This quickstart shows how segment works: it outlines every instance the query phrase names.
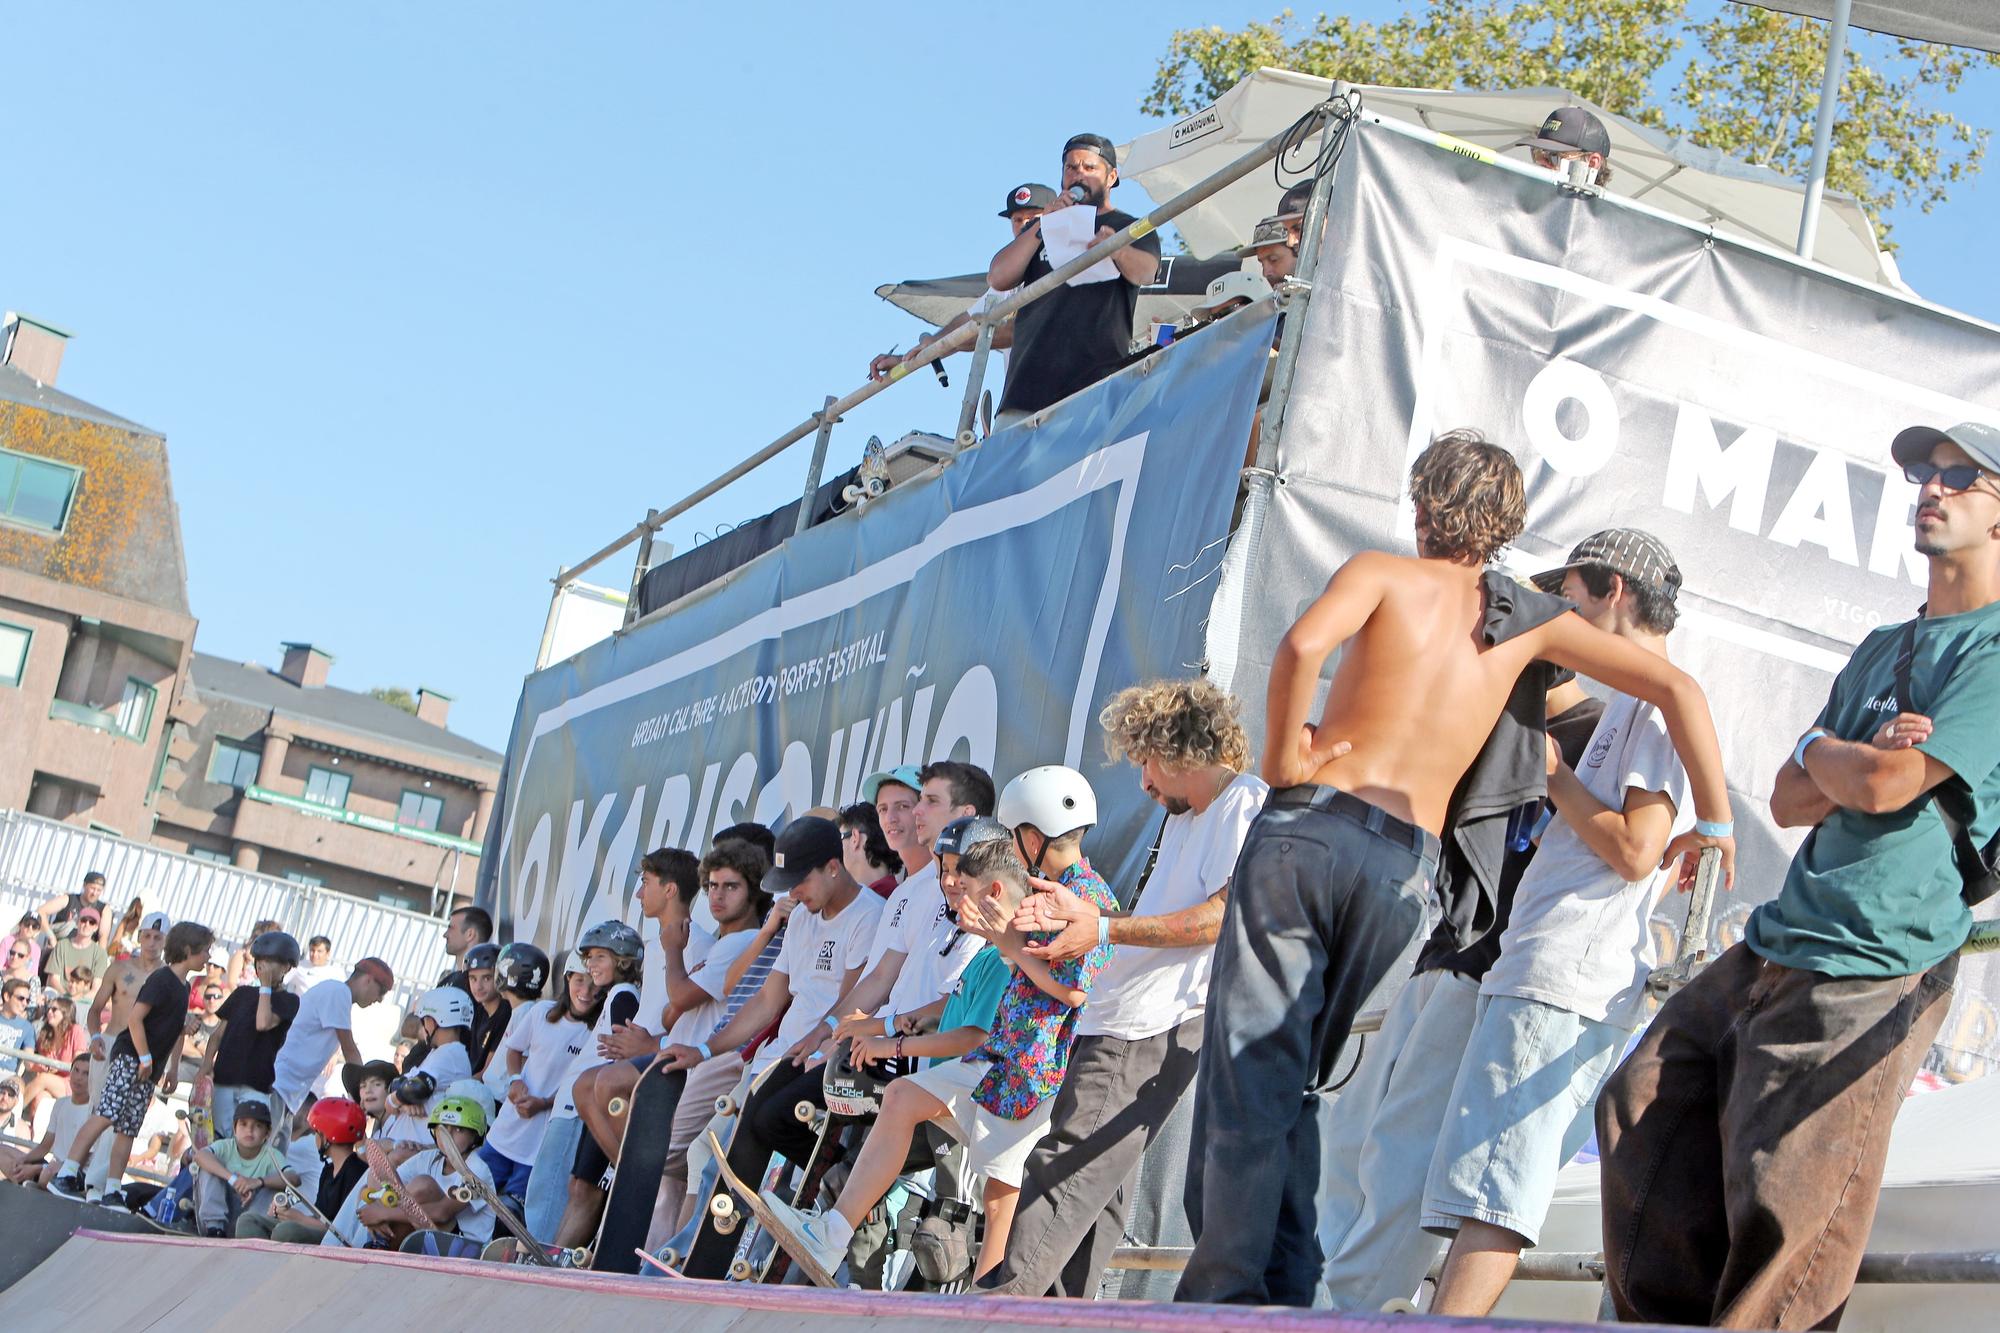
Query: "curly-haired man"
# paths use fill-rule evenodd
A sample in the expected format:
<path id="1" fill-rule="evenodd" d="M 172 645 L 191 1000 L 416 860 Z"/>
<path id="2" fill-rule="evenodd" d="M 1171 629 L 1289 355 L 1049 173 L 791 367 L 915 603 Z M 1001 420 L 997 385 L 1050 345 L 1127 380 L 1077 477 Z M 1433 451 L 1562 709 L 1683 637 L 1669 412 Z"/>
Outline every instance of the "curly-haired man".
<path id="1" fill-rule="evenodd" d="M 1029 948 L 1052 962 L 1084 954 L 1104 942 L 1119 944 L 1080 1015 L 1077 1038 L 1048 1131 L 1029 1157 L 1004 1261 L 982 1280 L 982 1290 L 1091 1299 L 1122 1235 L 1129 1180 L 1196 1074 L 1212 954 L 1239 848 L 1269 789 L 1248 768 L 1249 752 L 1234 698 L 1202 680 L 1163 680 L 1131 687 L 1114 696 L 1099 716 L 1110 756 L 1136 766 L 1142 790 L 1168 812 L 1154 869 L 1131 914 L 1105 914 L 1081 895 L 1053 886 L 1029 896 L 1015 925 L 1025 931 L 1059 931 L 1048 944 Z"/>
<path id="2" fill-rule="evenodd" d="M 1733 866 L 1730 802 L 1713 724 L 1698 686 L 1661 656 L 1589 625 L 1563 602 L 1484 568 L 1526 522 L 1522 478 L 1512 456 L 1469 430 L 1437 436 L 1411 469 L 1418 557 L 1364 551 L 1347 561 L 1277 646 L 1269 678 L 1263 774 L 1274 790 L 1244 839 L 1216 949 L 1205 1023 L 1186 1196 L 1196 1243 L 1176 1298 L 1195 1301 L 1309 1305 L 1319 1277 L 1320 1103 L 1357 1013 L 1426 924 L 1443 829 L 1455 790 L 1484 748 L 1524 669 L 1537 659 L 1565 667 L 1659 707 L 1689 777 L 1698 823 L 1668 846 L 1667 859 L 1710 844 Z M 1307 722 L 1323 664 L 1341 648 L 1320 724 Z"/>

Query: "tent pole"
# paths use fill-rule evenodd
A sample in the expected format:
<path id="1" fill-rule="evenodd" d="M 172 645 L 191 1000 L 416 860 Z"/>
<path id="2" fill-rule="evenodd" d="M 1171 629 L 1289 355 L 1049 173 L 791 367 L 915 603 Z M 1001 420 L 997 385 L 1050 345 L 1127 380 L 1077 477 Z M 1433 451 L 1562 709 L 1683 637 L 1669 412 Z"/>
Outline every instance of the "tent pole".
<path id="1" fill-rule="evenodd" d="M 971 364 L 953 443 L 954 453 L 969 447 L 976 441 L 973 429 L 979 398 L 995 332 L 995 324 L 982 322 L 975 341 Z"/>
<path id="2" fill-rule="evenodd" d="M 813 450 L 806 475 L 802 500 L 795 524 L 794 535 L 804 532 L 811 523 L 813 507 L 819 487 L 832 431 L 837 418 L 832 409 L 837 400 L 834 395 L 827 395 L 820 417 Z"/>
<path id="3" fill-rule="evenodd" d="M 1851 12 L 1851 0 L 1835 0 L 1830 22 L 1829 41 L 1814 133 L 1812 153 L 1798 237 L 1797 253 L 1810 261 L 1814 251 L 1830 153 L 1832 128 L 1839 109 L 1839 99 Z"/>

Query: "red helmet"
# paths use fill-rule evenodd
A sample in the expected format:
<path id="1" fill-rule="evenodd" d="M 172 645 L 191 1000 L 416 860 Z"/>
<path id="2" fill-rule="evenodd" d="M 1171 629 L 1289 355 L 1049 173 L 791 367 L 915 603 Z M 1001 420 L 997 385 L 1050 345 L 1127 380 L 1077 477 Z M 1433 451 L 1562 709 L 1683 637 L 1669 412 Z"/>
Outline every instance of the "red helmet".
<path id="1" fill-rule="evenodd" d="M 355 1144 L 365 1135 L 365 1114 L 358 1103 L 343 1097 L 328 1097 L 317 1100 L 308 1112 L 308 1123 L 311 1129 L 335 1144 Z"/>

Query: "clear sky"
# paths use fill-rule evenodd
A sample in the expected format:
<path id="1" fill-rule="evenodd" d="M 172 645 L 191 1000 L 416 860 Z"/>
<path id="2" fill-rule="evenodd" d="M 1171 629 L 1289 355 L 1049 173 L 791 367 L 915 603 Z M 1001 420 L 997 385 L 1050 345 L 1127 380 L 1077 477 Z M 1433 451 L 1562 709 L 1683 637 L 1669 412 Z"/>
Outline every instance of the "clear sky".
<path id="1" fill-rule="evenodd" d="M 922 327 L 871 294 L 879 282 L 979 270 L 1004 238 L 995 211 L 1009 185 L 1054 177 L 1060 143 L 1086 127 L 1121 140 L 1156 126 L 1136 110 L 1171 30 L 1271 17 L 1282 0 L 1160 0 L 1143 5 L 688 5 L 644 4 L 38 5 L 7 14 L 5 207 L 0 207 L 0 303 L 74 330 L 60 387 L 168 434 L 203 651 L 273 664 L 280 640 L 313 640 L 335 653 L 334 684 L 429 686 L 457 696 L 452 728 L 501 749 L 543 625 L 552 575 L 860 382 L 867 358 Z M 1939 212 L 1894 217 L 1905 279 L 1931 299 L 2000 320 L 2000 275 L 1987 252 L 2000 189 L 1990 172 Z M 870 403 L 836 431 L 829 471 L 853 463 L 868 435 L 951 428 L 959 398 L 923 376 Z M 797 496 L 805 446 L 667 531 L 677 547 Z M 2000 81 L 1984 75 L 1953 107 L 1974 124 L 2000 124 Z M 1377 17 L 1396 5 L 1364 0 L 1347 11 Z M 604 573 L 622 584 L 631 563 L 621 556 Z"/>

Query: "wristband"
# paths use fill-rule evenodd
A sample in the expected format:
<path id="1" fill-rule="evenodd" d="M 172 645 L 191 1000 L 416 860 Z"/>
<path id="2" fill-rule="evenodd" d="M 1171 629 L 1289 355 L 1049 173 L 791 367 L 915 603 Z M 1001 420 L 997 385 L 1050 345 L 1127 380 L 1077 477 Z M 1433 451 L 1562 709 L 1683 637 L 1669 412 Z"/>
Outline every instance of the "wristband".
<path id="1" fill-rule="evenodd" d="M 1098 919 L 1098 945 L 1103 946 L 1110 944 L 1110 927 L 1109 918 L 1100 915 Z"/>
<path id="2" fill-rule="evenodd" d="M 1820 739 L 1826 738 L 1829 733 L 1820 728 L 1812 728 L 1802 736 L 1793 753 L 1792 762 L 1803 770 L 1806 751 L 1811 744 Z"/>
<path id="3" fill-rule="evenodd" d="M 662 1034 L 658 1043 L 658 1049 L 663 1050 L 671 1043 L 668 1034 Z"/>
<path id="4" fill-rule="evenodd" d="M 837 1029 L 840 1021 L 836 1013 L 829 1013 L 823 1020 L 824 1024 L 830 1029 Z"/>
<path id="5" fill-rule="evenodd" d="M 1710 821 L 1697 818 L 1694 824 L 1694 832 L 1701 836 L 1711 838 L 1729 838 L 1733 836 L 1733 821 Z"/>
<path id="6" fill-rule="evenodd" d="M 695 1043 L 695 1048 L 700 1052 L 704 1060 L 709 1059 L 713 1057 L 713 1052 L 709 1043 L 706 1041 Z"/>
<path id="7" fill-rule="evenodd" d="M 149 1053 L 137 1057 L 138 1061 L 141 1065 L 150 1065 L 154 1063 L 154 1057 Z"/>
<path id="8" fill-rule="evenodd" d="M 272 987 L 265 985 L 258 986 L 258 993 L 263 996 L 267 996 L 273 994 Z"/>

